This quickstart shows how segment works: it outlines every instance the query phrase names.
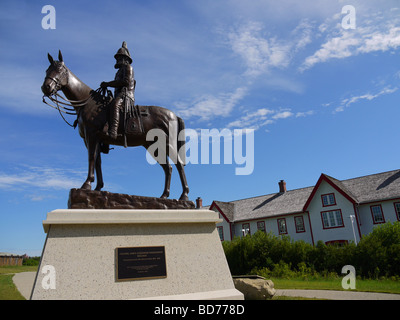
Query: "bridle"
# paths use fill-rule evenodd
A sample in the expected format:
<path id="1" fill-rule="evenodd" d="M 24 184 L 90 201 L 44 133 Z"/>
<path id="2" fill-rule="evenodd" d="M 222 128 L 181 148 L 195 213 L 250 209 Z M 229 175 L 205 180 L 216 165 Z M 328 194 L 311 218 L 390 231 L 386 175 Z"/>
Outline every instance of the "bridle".
<path id="1" fill-rule="evenodd" d="M 54 82 L 55 84 L 55 92 L 59 91 L 62 87 L 62 82 L 65 78 L 66 84 L 67 86 L 68 84 L 68 71 L 63 62 L 53 62 L 52 64 L 58 69 L 60 69 L 59 74 L 59 79 L 50 77 L 51 76 L 46 75 L 45 80 L 48 79 Z"/>
<path id="2" fill-rule="evenodd" d="M 70 100 L 63 97 L 57 93 L 63 86 L 62 83 L 64 76 L 66 79 L 66 85 L 68 85 L 68 74 L 67 76 L 68 71 L 66 67 L 62 64 L 62 70 L 60 71 L 60 75 L 59 79 L 48 76 L 45 77 L 45 81 L 47 78 L 55 83 L 55 88 L 53 92 L 49 96 L 43 95 L 43 103 L 44 103 L 53 108 L 58 110 L 61 116 L 66 123 L 70 126 L 75 128 L 77 121 L 72 125 L 67 121 L 63 115 L 63 113 L 70 115 L 74 115 L 79 116 L 80 109 L 76 110 L 75 108 L 80 108 L 86 105 L 87 102 L 90 97 L 82 100 Z M 52 105 L 45 100 L 45 97 L 48 97 L 52 102 L 56 104 L 56 106 Z M 66 102 L 58 101 L 57 97 L 59 97 Z M 72 109 L 65 106 L 73 107 Z"/>

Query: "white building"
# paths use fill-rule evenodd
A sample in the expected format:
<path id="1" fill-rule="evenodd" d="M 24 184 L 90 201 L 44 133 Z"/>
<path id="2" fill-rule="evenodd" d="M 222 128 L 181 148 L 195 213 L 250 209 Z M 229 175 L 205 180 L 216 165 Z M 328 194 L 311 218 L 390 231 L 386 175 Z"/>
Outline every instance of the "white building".
<path id="1" fill-rule="evenodd" d="M 279 192 L 262 196 L 228 202 L 214 201 L 209 208 L 217 212 L 223 221 L 217 225 L 222 240 L 229 241 L 234 237 L 249 234 L 253 234 L 258 230 L 269 232 L 279 235 L 287 235 L 294 240 L 303 240 L 314 245 L 320 240 L 326 243 L 342 243 L 352 241 L 358 242 L 362 236 L 371 232 L 375 226 L 390 221 L 400 221 L 400 170 L 391 171 L 357 178 L 340 181 L 322 173 L 315 186 L 293 190 L 286 190 L 286 184 L 283 180 L 279 182 Z"/>

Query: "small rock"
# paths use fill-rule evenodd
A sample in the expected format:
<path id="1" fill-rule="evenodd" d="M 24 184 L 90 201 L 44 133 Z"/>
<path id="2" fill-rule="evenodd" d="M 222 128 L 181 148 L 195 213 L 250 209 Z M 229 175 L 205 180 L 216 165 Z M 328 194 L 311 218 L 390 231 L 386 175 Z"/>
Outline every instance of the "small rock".
<path id="1" fill-rule="evenodd" d="M 236 289 L 243 293 L 245 300 L 260 300 L 271 299 L 275 295 L 276 291 L 274 288 L 274 283 L 271 281 L 259 276 L 242 276 L 233 278 L 234 284 Z"/>

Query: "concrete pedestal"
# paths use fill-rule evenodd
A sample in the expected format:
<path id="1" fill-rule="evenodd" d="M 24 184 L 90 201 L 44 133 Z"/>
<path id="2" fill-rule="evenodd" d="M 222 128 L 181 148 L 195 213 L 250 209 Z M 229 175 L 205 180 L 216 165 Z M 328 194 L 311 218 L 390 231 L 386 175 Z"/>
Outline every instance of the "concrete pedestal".
<path id="1" fill-rule="evenodd" d="M 216 227 L 219 220 L 217 213 L 209 210 L 115 210 L 71 209 L 50 211 L 42 225 L 47 235 L 42 257 L 30 299 L 181 299 L 243 299 L 243 295 L 235 289 Z M 116 248 L 127 247 L 154 247 L 165 246 L 165 255 L 167 276 L 159 279 L 152 279 L 117 281 L 116 270 Z"/>

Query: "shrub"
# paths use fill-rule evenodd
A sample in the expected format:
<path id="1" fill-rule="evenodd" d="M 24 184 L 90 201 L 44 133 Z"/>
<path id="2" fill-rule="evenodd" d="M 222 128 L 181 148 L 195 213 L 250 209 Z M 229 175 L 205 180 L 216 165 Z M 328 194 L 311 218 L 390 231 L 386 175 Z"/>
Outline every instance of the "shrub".
<path id="1" fill-rule="evenodd" d="M 26 266 L 38 266 L 40 261 L 40 257 L 31 257 L 33 258 L 24 259 L 22 264 Z"/>
<path id="2" fill-rule="evenodd" d="M 399 278 L 400 274 L 400 222 L 388 223 L 376 227 L 369 235 L 363 237 L 357 246 L 353 242 L 343 246 L 327 245 L 319 240 L 315 246 L 303 241 L 293 241 L 287 236 L 282 237 L 260 231 L 242 238 L 237 237 L 230 242 L 223 242 L 223 246 L 231 272 L 234 276 L 254 273 L 265 276 L 286 277 L 299 276 L 304 278 L 309 277 L 314 277 L 318 274 L 323 277 L 335 275 L 341 276 L 341 270 L 344 265 L 353 265 L 356 269 L 357 276 L 372 278 L 389 277 Z"/>
<path id="3" fill-rule="evenodd" d="M 363 277 L 372 277 L 376 278 L 380 276 L 390 277 L 391 276 L 400 275 L 400 222 L 391 223 L 390 221 L 386 223 L 378 226 L 369 234 L 363 237 L 357 247 L 354 258 L 354 265 Z"/>

